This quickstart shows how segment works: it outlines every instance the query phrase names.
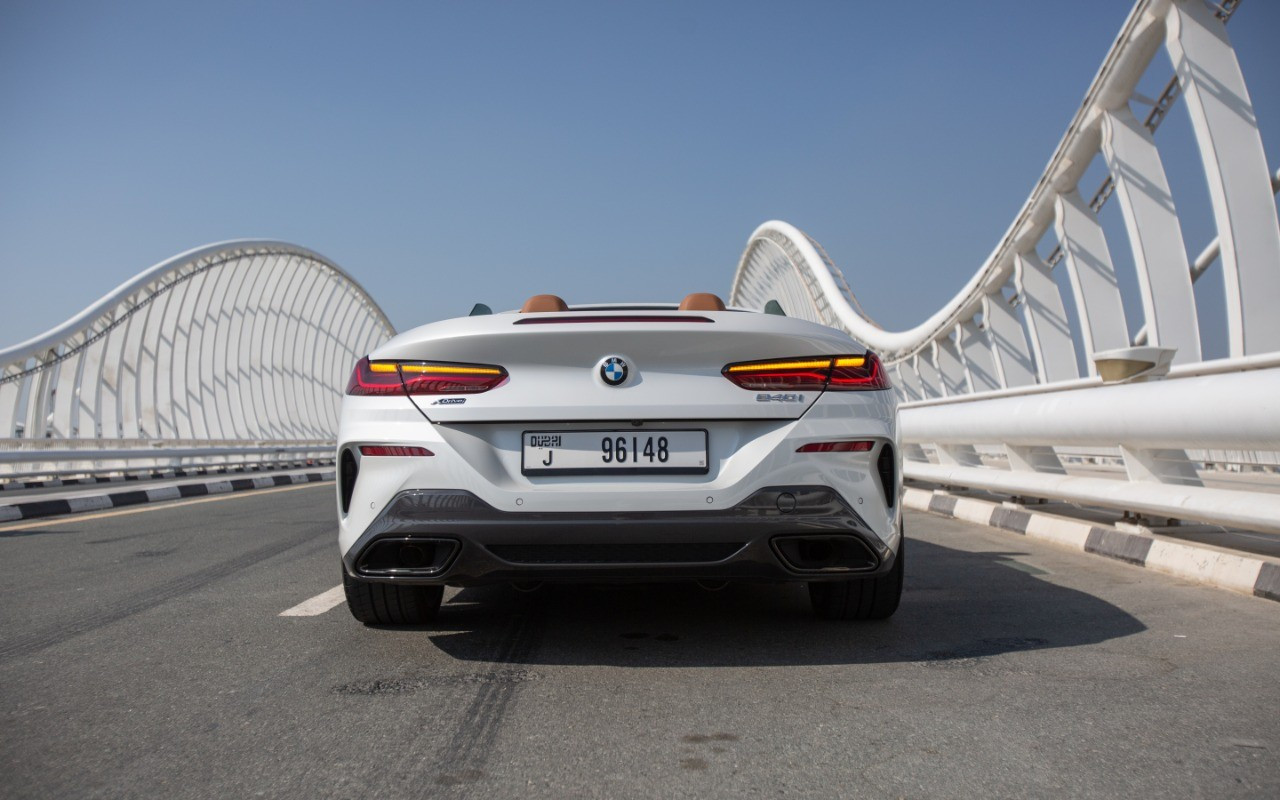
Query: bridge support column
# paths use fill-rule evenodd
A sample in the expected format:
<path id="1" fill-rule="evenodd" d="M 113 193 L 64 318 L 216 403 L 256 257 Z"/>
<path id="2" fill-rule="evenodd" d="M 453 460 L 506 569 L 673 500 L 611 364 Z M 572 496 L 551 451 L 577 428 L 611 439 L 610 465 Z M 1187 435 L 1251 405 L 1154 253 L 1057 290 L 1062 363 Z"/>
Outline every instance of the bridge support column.
<path id="1" fill-rule="evenodd" d="M 34 380 L 34 386 L 28 398 L 24 437 L 31 439 L 45 439 L 49 430 L 48 417 L 53 391 L 56 387 L 56 369 L 43 368 Z M 35 357 L 38 361 L 46 364 L 56 358 L 56 351 L 52 349 Z"/>
<path id="2" fill-rule="evenodd" d="M 1187 458 L 1185 450 L 1175 449 L 1139 449 L 1126 447 L 1122 445 L 1120 449 L 1129 480 L 1151 482 L 1168 483 L 1186 486 L 1204 486 L 1192 464 Z"/>
<path id="3" fill-rule="evenodd" d="M 964 362 L 966 379 L 969 393 L 995 390 L 1000 388 L 993 357 L 993 350 L 988 331 L 981 331 L 975 319 L 970 319 L 957 326 L 957 333 L 961 352 Z"/>
<path id="4" fill-rule="evenodd" d="M 941 377 L 942 385 L 946 396 L 957 396 L 965 393 L 965 368 L 958 349 L 953 339 L 948 335 L 935 340 L 933 344 L 935 362 Z"/>
<path id="5" fill-rule="evenodd" d="M 915 370 L 913 363 L 909 360 L 905 360 L 898 363 L 897 368 L 897 374 L 906 398 L 910 401 L 925 399 L 925 395 L 918 375 Z"/>
<path id="6" fill-rule="evenodd" d="M 1015 280 L 1018 292 L 1024 303 L 1024 316 L 1032 350 L 1035 356 L 1038 381 L 1044 383 L 1075 379 L 1079 377 L 1074 345 L 1060 292 L 1047 267 L 1033 250 L 1017 255 L 1015 259 Z"/>
<path id="7" fill-rule="evenodd" d="M 56 391 L 50 398 L 50 426 L 54 438 L 74 438 L 79 436 L 78 427 L 73 419 L 73 412 L 79 391 L 78 368 L 81 363 L 82 356 L 72 356 L 64 360 L 50 370 L 57 373 L 55 381 Z"/>
<path id="8" fill-rule="evenodd" d="M 80 366 L 77 378 L 78 390 L 74 409 L 75 423 L 79 430 L 79 436 L 83 438 L 100 438 L 107 432 L 98 412 L 102 379 L 101 372 L 102 360 L 106 343 L 106 336 L 92 343 L 79 358 Z"/>
<path id="9" fill-rule="evenodd" d="M 1265 153 L 1244 79 L 1223 24 L 1202 0 L 1174 0 L 1168 9 L 1166 42 L 1187 106 L 1206 175 L 1219 237 L 1226 296 L 1230 355 L 1234 357 L 1280 350 L 1280 316 L 1275 309 L 1275 299 L 1280 296 L 1280 232 Z"/>
<path id="10" fill-rule="evenodd" d="M 944 396 L 941 380 L 935 365 L 926 355 L 927 349 L 913 356 L 914 368 L 920 378 L 925 398 L 938 398 Z"/>
<path id="11" fill-rule="evenodd" d="M 902 442 L 902 453 L 904 461 L 927 462 L 928 457 L 919 443 Z"/>
<path id="12" fill-rule="evenodd" d="M 1104 114 L 1102 121 L 1102 150 L 1109 168 L 1130 241 L 1140 287 L 1146 325 L 1146 345 L 1177 348 L 1174 363 L 1200 362 L 1199 328 L 1188 259 L 1179 220 L 1160 155 L 1148 130 L 1126 105 Z"/>
<path id="13" fill-rule="evenodd" d="M 1058 195 L 1055 201 L 1055 229 L 1064 253 L 1064 259 L 1073 288 L 1085 352 L 1086 367 L 1090 375 L 1098 374 L 1092 357 L 1095 353 L 1130 346 L 1130 341 L 1117 280 L 1104 233 L 1094 214 L 1076 189 Z"/>
<path id="14" fill-rule="evenodd" d="M 984 466 L 978 453 L 972 445 L 956 444 L 939 444 L 935 445 L 938 455 L 940 464 L 955 466 L 980 467 Z"/>
<path id="15" fill-rule="evenodd" d="M 1055 451 L 1051 446 L 1027 446 L 1005 445 L 1005 450 L 1008 457 L 1011 470 L 1017 470 L 1041 472 L 1057 474 L 1067 473 Z"/>
<path id="16" fill-rule="evenodd" d="M 122 382 L 124 349 L 129 329 L 132 325 L 132 316 L 127 316 L 122 325 L 109 331 L 104 338 L 104 351 L 99 392 L 99 406 L 98 417 L 106 438 L 125 438 Z"/>
<path id="17" fill-rule="evenodd" d="M 1034 364 L 1028 351 L 1026 335 L 1012 305 L 1004 297 L 1000 291 L 983 297 L 983 309 L 984 325 L 990 341 L 994 364 L 1001 388 L 1011 388 L 1033 384 L 1036 380 Z"/>
<path id="18" fill-rule="evenodd" d="M 14 380 L 0 385 L 0 438 L 11 438 L 15 437 L 16 426 L 19 420 L 16 420 L 18 401 L 22 381 Z M 12 369 L 10 373 L 16 373 L 18 369 Z"/>

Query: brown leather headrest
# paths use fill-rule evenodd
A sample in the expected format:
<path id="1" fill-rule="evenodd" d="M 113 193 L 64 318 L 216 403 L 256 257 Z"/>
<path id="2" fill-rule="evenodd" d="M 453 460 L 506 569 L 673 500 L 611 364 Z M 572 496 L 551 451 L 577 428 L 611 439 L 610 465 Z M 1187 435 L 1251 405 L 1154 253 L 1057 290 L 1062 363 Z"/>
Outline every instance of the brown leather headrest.
<path id="1" fill-rule="evenodd" d="M 679 305 L 679 311 L 725 311 L 726 307 L 723 301 L 717 295 L 710 293 L 691 293 L 686 296 Z"/>
<path id="2" fill-rule="evenodd" d="M 569 309 L 565 301 L 558 296 L 550 294 L 533 295 L 526 301 L 521 309 L 520 313 L 559 312 L 569 311 Z"/>

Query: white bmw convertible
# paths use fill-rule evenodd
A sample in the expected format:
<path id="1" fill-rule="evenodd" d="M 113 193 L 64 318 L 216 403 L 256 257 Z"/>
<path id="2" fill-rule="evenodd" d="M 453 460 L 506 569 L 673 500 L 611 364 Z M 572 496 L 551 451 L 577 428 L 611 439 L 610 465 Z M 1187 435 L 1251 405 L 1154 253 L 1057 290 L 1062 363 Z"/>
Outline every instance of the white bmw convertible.
<path id="1" fill-rule="evenodd" d="M 345 393 L 338 440 L 338 511 L 345 594 L 354 617 L 367 624 L 420 624 L 437 614 L 445 585 L 686 580 L 718 585 L 733 581 L 807 582 L 815 614 L 835 619 L 884 619 L 898 608 L 904 564 L 895 399 L 880 361 L 839 330 L 773 313 L 727 308 L 716 295 L 694 294 L 677 304 L 568 306 L 553 294 L 532 297 L 519 312 L 479 313 L 423 326 L 397 336 L 357 363 Z"/>

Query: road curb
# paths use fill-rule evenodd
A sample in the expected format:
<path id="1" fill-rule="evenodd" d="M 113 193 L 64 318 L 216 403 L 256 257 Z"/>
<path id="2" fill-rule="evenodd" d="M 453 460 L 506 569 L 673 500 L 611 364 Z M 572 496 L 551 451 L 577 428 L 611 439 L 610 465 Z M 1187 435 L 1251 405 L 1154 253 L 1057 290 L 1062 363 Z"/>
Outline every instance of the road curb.
<path id="1" fill-rule="evenodd" d="M 148 489 L 139 488 L 71 498 L 38 500 L 0 505 L 0 523 L 118 508 L 127 506 L 290 485 L 334 480 L 335 471 L 328 470 L 316 472 L 264 475 L 248 478 L 223 478 Z"/>
<path id="2" fill-rule="evenodd" d="M 904 493 L 904 504 L 910 508 L 985 525 L 1174 576 L 1237 592 L 1280 602 L 1280 564 L 1262 558 L 1104 526 L 989 501 L 957 496 L 944 491 L 907 487 Z"/>

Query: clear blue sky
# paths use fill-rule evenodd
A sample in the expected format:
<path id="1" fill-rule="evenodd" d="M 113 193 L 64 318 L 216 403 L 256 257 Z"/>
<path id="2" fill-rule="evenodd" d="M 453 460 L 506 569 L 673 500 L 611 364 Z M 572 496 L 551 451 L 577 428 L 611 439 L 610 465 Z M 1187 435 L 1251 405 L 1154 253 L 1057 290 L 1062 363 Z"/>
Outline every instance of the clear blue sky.
<path id="1" fill-rule="evenodd" d="M 916 324 L 951 296 L 986 258 L 1028 195 L 1128 12 L 1129 2 L 661 2 L 109 3 L 6 0 L 0 7 L 0 346 L 16 343 L 59 323 L 144 267 L 199 244 L 239 237 L 275 237 L 311 247 L 337 261 L 361 281 L 400 329 L 465 312 L 478 300 L 505 309 L 538 292 L 557 292 L 571 301 L 676 300 L 693 289 L 726 292 L 747 235 L 771 217 L 791 221 L 825 244 L 870 313 L 889 328 Z M 1280 163 L 1280 4 L 1249 0 L 1229 26 L 1248 79 L 1273 169 Z M 1214 236 L 1195 159 L 1181 107 L 1159 133 L 1175 154 L 1170 170 L 1194 253 Z M 1171 75 L 1162 55 L 1152 85 Z"/>

